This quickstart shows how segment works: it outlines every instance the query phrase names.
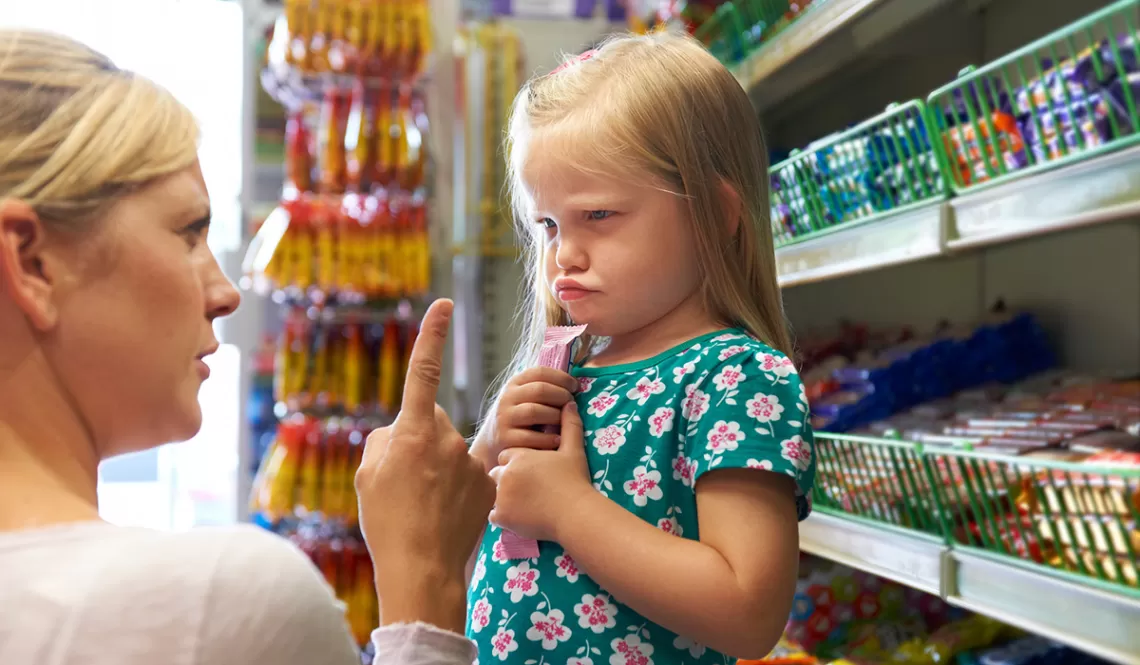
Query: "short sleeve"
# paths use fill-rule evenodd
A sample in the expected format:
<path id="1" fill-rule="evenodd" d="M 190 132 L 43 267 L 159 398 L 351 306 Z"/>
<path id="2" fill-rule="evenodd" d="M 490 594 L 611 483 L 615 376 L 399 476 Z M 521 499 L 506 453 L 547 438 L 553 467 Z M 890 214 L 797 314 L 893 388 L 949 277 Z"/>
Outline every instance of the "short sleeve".
<path id="1" fill-rule="evenodd" d="M 804 387 L 792 361 L 783 354 L 758 343 L 734 346 L 712 357 L 716 362 L 703 371 L 696 372 L 692 383 L 686 386 L 681 415 L 686 421 L 684 453 L 692 470 L 693 487 L 701 475 L 711 470 L 726 468 L 747 468 L 788 475 L 796 481 L 798 517 L 803 520 L 811 511 L 811 495 L 815 477 L 814 443 Z"/>

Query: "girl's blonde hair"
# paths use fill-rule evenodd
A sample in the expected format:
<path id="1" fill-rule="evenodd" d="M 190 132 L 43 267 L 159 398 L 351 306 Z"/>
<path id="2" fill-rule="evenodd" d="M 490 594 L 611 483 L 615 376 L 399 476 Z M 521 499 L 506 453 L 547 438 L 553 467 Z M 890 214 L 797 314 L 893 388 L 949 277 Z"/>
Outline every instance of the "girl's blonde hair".
<path id="1" fill-rule="evenodd" d="M 660 31 L 650 35 L 612 37 L 586 56 L 571 57 L 551 74 L 534 78 L 525 85 L 514 102 L 507 140 L 510 198 L 524 252 L 528 307 L 520 312 L 524 329 L 508 374 L 526 369 L 536 361 L 546 327 L 571 323 L 544 283 L 543 246 L 529 221 L 529 198 L 519 178 L 528 140 L 533 131 L 570 131 L 585 140 L 562 142 L 587 152 L 564 156 L 585 171 L 649 182 L 685 198 L 693 225 L 693 246 L 704 281 L 701 288 L 706 308 L 723 324 L 740 327 L 772 347 L 790 355 L 791 345 L 776 275 L 769 211 L 767 152 L 757 117 L 747 96 L 732 74 L 693 38 Z M 734 235 L 729 236 L 726 213 L 736 210 L 725 190 L 727 185 L 739 198 L 740 220 Z M 596 340 L 585 339 L 583 354 L 588 353 Z"/>
<path id="2" fill-rule="evenodd" d="M 17 199 L 30 205 L 50 229 L 84 231 L 123 195 L 156 179 L 191 166 L 197 158 L 198 125 L 190 111 L 163 88 L 148 79 L 119 68 L 105 56 L 72 39 L 55 34 L 29 30 L 0 30 L 0 200 Z"/>

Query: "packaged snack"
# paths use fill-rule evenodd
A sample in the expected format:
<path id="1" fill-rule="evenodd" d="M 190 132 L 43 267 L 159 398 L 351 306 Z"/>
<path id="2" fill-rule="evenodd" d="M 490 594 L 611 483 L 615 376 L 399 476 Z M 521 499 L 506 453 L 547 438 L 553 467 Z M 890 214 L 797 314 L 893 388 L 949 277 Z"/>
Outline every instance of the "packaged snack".
<path id="1" fill-rule="evenodd" d="M 544 334 L 544 339 L 538 358 L 538 365 L 568 371 L 571 358 L 571 353 L 573 342 L 585 332 L 586 325 L 562 326 L 548 328 Z M 506 559 L 526 559 L 539 557 L 538 541 L 522 539 L 512 532 L 504 531 L 500 537 Z M 543 431 L 552 432 L 559 431 L 557 426 L 546 426 Z"/>
<path id="2" fill-rule="evenodd" d="M 1029 636 L 1009 643 L 999 647 L 986 650 L 977 655 L 977 665 L 1044 665 L 1042 661 L 1045 657 L 1058 655 L 1064 647 L 1046 638 L 1038 636 Z"/>

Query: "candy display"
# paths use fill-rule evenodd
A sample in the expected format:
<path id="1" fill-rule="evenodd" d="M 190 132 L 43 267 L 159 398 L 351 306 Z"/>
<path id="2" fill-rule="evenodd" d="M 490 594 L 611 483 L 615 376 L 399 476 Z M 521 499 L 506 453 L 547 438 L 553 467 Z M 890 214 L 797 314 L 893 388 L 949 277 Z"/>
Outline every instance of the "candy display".
<path id="1" fill-rule="evenodd" d="M 801 152 L 774 166 L 771 171 L 771 213 L 773 234 L 777 245 L 786 244 L 800 237 L 876 214 L 943 196 L 945 187 L 939 160 L 927 131 L 921 104 L 915 102 L 896 109 L 844 132 L 813 142 Z"/>
<path id="2" fill-rule="evenodd" d="M 675 0 L 655 5 L 655 12 L 630 12 L 638 17 L 634 27 L 646 24 L 660 26 L 678 25 L 693 34 L 726 65 L 736 64 L 779 34 L 803 15 L 814 3 L 819 4 L 824 0 L 738 0 L 734 2 L 707 1 L 703 2 L 683 2 Z M 648 13 L 649 21 L 643 19 Z"/>

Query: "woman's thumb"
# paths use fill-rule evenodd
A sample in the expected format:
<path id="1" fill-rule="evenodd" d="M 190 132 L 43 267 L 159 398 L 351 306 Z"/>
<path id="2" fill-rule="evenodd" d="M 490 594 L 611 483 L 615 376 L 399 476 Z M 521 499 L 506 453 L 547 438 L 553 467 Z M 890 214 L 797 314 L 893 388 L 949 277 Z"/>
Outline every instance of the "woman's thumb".
<path id="1" fill-rule="evenodd" d="M 559 451 L 569 451 L 579 453 L 584 452 L 584 441 L 583 424 L 574 400 L 570 400 L 563 408 L 561 414 L 561 426 Z"/>

